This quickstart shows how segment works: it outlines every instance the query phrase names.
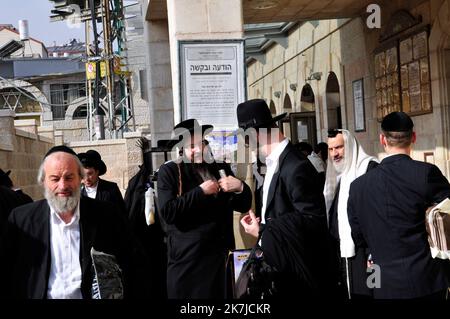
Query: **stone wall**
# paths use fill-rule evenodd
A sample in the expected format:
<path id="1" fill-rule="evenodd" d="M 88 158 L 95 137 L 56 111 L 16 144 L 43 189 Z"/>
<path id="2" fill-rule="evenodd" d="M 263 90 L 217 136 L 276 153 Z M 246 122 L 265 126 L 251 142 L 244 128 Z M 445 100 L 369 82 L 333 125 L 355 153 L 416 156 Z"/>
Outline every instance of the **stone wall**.
<path id="1" fill-rule="evenodd" d="M 123 139 L 90 141 L 84 142 L 74 142 L 67 144 L 69 147 L 73 148 L 76 153 L 86 152 L 88 150 L 93 149 L 100 153 L 101 156 L 107 167 L 107 172 L 100 178 L 117 183 L 119 188 L 124 195 L 130 179 L 137 173 L 142 162 L 142 154 L 140 149 L 136 144 L 136 142 L 141 135 L 140 133 L 125 133 Z"/>
<path id="2" fill-rule="evenodd" d="M 428 26 L 430 30 L 428 42 L 429 48 L 432 102 L 433 113 L 413 116 L 417 138 L 412 154 L 413 159 L 422 161 L 426 160 L 437 165 L 447 177 L 450 177 L 450 85 L 449 49 L 450 45 L 450 0 L 442 1 L 386 1 L 381 1 L 382 29 L 368 29 L 363 18 L 312 21 L 302 23 L 289 31 L 286 48 L 276 43 L 265 51 L 265 59 L 249 63 L 247 70 L 248 98 L 266 98 L 267 104 L 274 103 L 277 113 L 302 111 L 300 107 L 300 98 L 303 85 L 309 83 L 315 95 L 315 106 L 318 142 L 326 141 L 330 108 L 330 94 L 326 92 L 327 80 L 331 71 L 336 75 L 339 86 L 339 98 L 341 109 L 342 127 L 354 132 L 355 127 L 352 84 L 356 80 L 363 79 L 364 89 L 365 122 L 366 130 L 354 134 L 367 152 L 381 158 L 385 156 L 379 142 L 380 125 L 377 120 L 374 69 L 374 51 L 381 46 L 380 39 L 393 14 L 400 10 L 406 10 L 415 18 L 421 17 L 421 26 Z M 305 80 L 313 72 L 322 72 L 322 79 Z M 292 102 L 292 109 L 284 109 L 286 97 Z M 296 84 L 296 90 L 291 89 L 291 84 Z M 277 90 L 281 93 L 275 97 Z"/>
<path id="3" fill-rule="evenodd" d="M 13 111 L 5 110 L 0 110 L 0 168 L 5 171 L 12 170 L 10 175 L 15 187 L 20 188 L 35 200 L 43 198 L 41 187 L 37 184 L 37 175 L 39 167 L 43 158 L 46 153 L 54 144 L 52 139 L 37 133 L 36 120 L 28 120 L 14 121 L 15 115 Z"/>

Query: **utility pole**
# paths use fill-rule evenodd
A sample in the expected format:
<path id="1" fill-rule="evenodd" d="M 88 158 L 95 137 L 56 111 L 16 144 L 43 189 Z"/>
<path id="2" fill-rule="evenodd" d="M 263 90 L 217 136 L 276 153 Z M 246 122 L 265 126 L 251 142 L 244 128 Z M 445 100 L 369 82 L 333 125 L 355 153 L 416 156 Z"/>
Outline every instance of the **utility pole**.
<path id="1" fill-rule="evenodd" d="M 131 72 L 121 70 L 120 61 L 124 61 L 123 56 L 125 41 L 123 5 L 123 0 L 49 0 L 54 2 L 55 10 L 50 11 L 56 15 L 50 16 L 50 21 L 59 21 L 71 18 L 75 12 L 74 7 L 78 7 L 81 21 L 85 23 L 86 51 L 86 72 L 88 116 L 87 121 L 87 127 L 89 134 L 89 139 L 92 140 L 95 134 L 96 139 L 105 139 L 105 123 L 103 118 L 106 112 L 109 134 L 108 138 L 118 138 L 120 134 L 129 129 L 127 124 L 132 120 L 132 129 L 135 130 L 135 123 L 130 80 Z M 100 18 L 102 23 L 102 30 L 98 33 L 97 22 Z M 117 54 L 113 50 L 113 46 L 117 44 Z M 93 50 L 91 50 L 91 42 L 93 42 Z"/>

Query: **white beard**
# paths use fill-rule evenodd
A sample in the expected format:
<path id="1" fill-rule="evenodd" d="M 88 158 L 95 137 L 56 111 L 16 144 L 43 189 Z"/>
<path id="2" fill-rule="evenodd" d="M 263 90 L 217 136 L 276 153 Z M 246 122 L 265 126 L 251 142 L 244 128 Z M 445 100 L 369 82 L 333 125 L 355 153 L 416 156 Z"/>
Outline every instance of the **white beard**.
<path id="1" fill-rule="evenodd" d="M 333 161 L 333 165 L 338 175 L 342 174 L 345 168 L 345 160 L 341 160 L 341 161 L 337 163 Z"/>
<path id="2" fill-rule="evenodd" d="M 47 188 L 45 188 L 45 193 L 44 195 L 47 200 L 49 204 L 58 214 L 63 213 L 69 212 L 73 212 L 77 206 L 80 198 L 81 189 L 77 188 L 73 191 L 71 196 L 67 197 L 59 197 L 57 196 Z"/>

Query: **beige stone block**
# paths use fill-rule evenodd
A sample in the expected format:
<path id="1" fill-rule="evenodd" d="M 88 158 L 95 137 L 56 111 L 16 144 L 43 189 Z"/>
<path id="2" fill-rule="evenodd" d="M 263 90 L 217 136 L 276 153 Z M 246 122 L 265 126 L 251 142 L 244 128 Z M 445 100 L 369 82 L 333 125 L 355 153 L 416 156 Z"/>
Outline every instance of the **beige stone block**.
<path id="1" fill-rule="evenodd" d="M 208 23 L 207 0 L 192 0 L 188 1 L 182 0 L 171 0 L 174 7 L 167 7 L 169 8 L 173 8 L 175 12 L 168 12 L 169 15 L 174 17 L 174 30 L 175 34 L 203 33 L 208 31 Z"/>
<path id="2" fill-rule="evenodd" d="M 241 0 L 229 0 L 225 1 L 219 0 L 208 0 L 207 4 L 209 27 L 209 32 L 215 33 L 216 32 L 242 32 L 243 30 L 242 7 Z"/>

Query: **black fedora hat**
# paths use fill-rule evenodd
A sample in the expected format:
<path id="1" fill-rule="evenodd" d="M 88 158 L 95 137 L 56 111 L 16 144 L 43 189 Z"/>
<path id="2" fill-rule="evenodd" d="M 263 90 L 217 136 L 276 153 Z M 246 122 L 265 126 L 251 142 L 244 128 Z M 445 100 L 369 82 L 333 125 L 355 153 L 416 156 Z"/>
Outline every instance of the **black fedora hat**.
<path id="1" fill-rule="evenodd" d="M 187 131 L 191 134 L 195 132 L 202 132 L 203 136 L 207 130 L 212 130 L 214 126 L 210 125 L 200 125 L 196 119 L 187 119 L 177 124 L 174 128 L 174 137 L 175 139 L 181 135 L 186 131 Z"/>
<path id="2" fill-rule="evenodd" d="M 157 148 L 166 149 L 172 149 L 175 145 L 181 141 L 181 136 L 180 136 L 177 138 L 168 140 L 164 139 L 160 140 L 157 141 Z"/>
<path id="3" fill-rule="evenodd" d="M 4 172 L 1 168 L 0 170 L 0 185 L 7 187 L 12 187 L 13 185 L 12 181 L 9 176 L 11 172 L 9 169 L 7 172 Z"/>
<path id="4" fill-rule="evenodd" d="M 252 99 L 239 104 L 237 107 L 237 115 L 238 123 L 239 127 L 243 129 L 254 128 L 259 128 L 268 127 L 272 124 L 280 120 L 285 117 L 288 113 L 285 113 L 272 117 L 270 110 L 266 102 L 262 99 Z"/>
<path id="5" fill-rule="evenodd" d="M 102 175 L 106 173 L 107 169 L 105 164 L 101 158 L 101 156 L 97 151 L 93 150 L 89 150 L 85 153 L 80 153 L 79 152 L 78 157 L 85 168 L 90 167 L 97 169 L 99 171 L 99 175 Z"/>

